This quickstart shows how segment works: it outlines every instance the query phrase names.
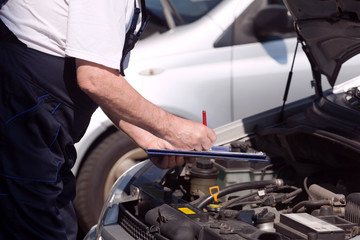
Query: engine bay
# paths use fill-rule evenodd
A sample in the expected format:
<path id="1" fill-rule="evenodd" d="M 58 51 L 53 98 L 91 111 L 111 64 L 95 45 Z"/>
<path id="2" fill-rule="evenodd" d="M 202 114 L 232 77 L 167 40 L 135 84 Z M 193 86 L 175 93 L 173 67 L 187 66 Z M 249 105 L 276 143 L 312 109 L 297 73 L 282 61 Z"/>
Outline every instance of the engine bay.
<path id="1" fill-rule="evenodd" d="M 121 204 L 118 223 L 134 236 L 139 236 L 143 239 L 259 239 L 351 239 L 359 233 L 360 211 L 360 193 L 356 192 L 348 194 L 341 193 L 344 187 L 340 183 L 336 186 L 315 183 L 309 184 L 309 179 L 305 178 L 302 186 L 295 186 L 294 182 L 277 177 L 271 164 L 259 166 L 254 162 L 246 167 L 245 163 L 225 163 L 233 166 L 223 166 L 224 162 L 213 161 L 206 159 L 198 159 L 194 166 L 182 168 L 176 168 L 163 174 L 161 178 L 153 179 L 153 183 L 148 181 L 149 176 L 159 176 L 159 171 L 150 165 L 142 176 L 137 179 L 131 186 L 133 192 L 135 188 L 139 193 L 139 201 Z M 246 179 L 250 181 L 241 181 Z"/>
<path id="2" fill-rule="evenodd" d="M 353 88 L 344 93 L 328 95 L 317 100 L 306 109 L 289 117 L 281 124 L 274 127 L 257 127 L 252 134 L 228 144 L 232 152 L 264 153 L 269 162 L 198 158 L 195 163 L 168 170 L 159 169 L 149 162 L 133 179 L 126 189 L 129 193 L 136 192 L 137 197 L 135 201 L 130 201 L 119 204 L 119 216 L 117 223 L 135 238 L 144 239 L 195 239 L 199 240 L 224 239 L 325 239 L 330 240 L 351 239 L 359 234 L 360 214 L 360 195 L 359 174 L 360 138 L 358 121 L 359 117 L 358 88 Z"/>

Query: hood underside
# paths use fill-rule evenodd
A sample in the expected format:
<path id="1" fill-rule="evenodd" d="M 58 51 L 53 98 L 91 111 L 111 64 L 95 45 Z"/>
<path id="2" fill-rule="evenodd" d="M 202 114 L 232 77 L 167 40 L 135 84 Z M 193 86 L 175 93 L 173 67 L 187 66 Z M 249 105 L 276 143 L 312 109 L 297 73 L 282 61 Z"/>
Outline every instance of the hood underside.
<path id="1" fill-rule="evenodd" d="M 297 33 L 311 64 L 314 71 L 326 76 L 331 86 L 334 86 L 342 64 L 352 57 L 360 53 L 360 1 L 356 0 L 283 0 L 286 6 L 290 12 L 294 20 Z"/>

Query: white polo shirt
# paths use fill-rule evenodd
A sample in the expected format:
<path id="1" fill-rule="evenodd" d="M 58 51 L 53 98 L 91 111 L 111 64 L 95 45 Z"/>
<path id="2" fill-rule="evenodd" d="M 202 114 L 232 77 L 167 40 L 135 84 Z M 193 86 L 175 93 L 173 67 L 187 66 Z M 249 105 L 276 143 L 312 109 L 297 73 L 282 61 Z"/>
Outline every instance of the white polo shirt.
<path id="1" fill-rule="evenodd" d="M 10 0 L 0 9 L 0 16 L 2 20 L 17 37 L 29 47 L 52 55 L 64 57 L 69 56 L 91 61 L 115 69 L 119 69 L 126 32 L 131 22 L 134 9 L 134 0 L 53 0 L 49 1 L 39 0 Z M 140 20 L 137 25 L 140 26 Z"/>

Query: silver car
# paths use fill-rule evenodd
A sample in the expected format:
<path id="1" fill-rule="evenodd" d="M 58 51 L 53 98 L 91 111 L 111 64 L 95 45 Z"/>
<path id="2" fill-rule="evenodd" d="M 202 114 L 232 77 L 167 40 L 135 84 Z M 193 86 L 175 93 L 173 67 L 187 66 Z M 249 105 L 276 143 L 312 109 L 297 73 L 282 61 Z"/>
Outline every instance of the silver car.
<path id="1" fill-rule="evenodd" d="M 191 152 L 199 156 L 194 164 L 163 170 L 156 167 L 148 160 L 141 162 L 124 173 L 113 186 L 104 205 L 98 222 L 87 235 L 85 239 L 157 239 L 206 240 L 235 239 L 268 240 L 316 240 L 327 239 L 331 240 L 360 239 L 360 176 L 360 76 L 336 85 L 339 72 L 344 63 L 360 53 L 360 20 L 360 1 L 346 0 L 283 0 L 294 19 L 299 41 L 308 58 L 314 80 L 314 95 L 299 100 L 274 109 L 269 109 L 243 119 L 235 121 L 215 129 L 218 136 L 217 144 L 228 148 L 228 152 Z M 331 91 L 322 87 L 325 81 L 334 87 Z M 168 152 L 168 154 L 191 154 L 188 152 Z"/>
<path id="2" fill-rule="evenodd" d="M 273 0 L 240 0 L 202 1 L 161 1 L 165 7 L 164 20 L 168 20 L 170 30 L 149 36 L 139 42 L 131 56 L 129 67 L 125 72 L 127 80 L 147 99 L 176 115 L 200 122 L 203 110 L 207 111 L 207 122 L 209 126 L 215 128 L 239 119 L 243 119 L 266 110 L 281 106 L 286 99 L 289 103 L 314 94 L 314 82 L 310 65 L 301 47 L 297 47 L 297 36 L 294 30 L 292 19 L 282 2 Z M 97 220 L 104 201 L 111 186 L 122 173 L 141 160 L 147 158 L 146 152 L 140 149 L 123 133 L 119 131 L 112 125 L 100 108 L 94 115 L 84 138 L 77 144 L 78 158 L 74 171 L 77 176 L 77 196 L 75 203 L 81 228 L 86 232 Z M 338 79 L 339 83 L 360 73 L 358 65 L 359 58 L 357 57 L 343 65 Z M 181 5 L 191 3 L 198 4 L 206 9 L 194 18 L 180 14 L 176 10 L 186 10 L 191 8 Z M 322 88 L 327 89 L 331 86 L 324 82 Z M 184 12 L 193 13 L 189 10 Z"/>

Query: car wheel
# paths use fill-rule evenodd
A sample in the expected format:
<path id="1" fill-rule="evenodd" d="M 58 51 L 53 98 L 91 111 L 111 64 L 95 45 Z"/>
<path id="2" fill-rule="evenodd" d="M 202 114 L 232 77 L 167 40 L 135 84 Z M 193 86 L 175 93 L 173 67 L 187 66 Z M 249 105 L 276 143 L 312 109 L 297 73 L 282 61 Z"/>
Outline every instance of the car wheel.
<path id="1" fill-rule="evenodd" d="M 133 142 L 126 134 L 121 131 L 116 131 L 105 138 L 92 150 L 84 160 L 77 176 L 77 181 L 76 185 L 77 189 L 77 194 L 74 203 L 78 218 L 79 226 L 80 230 L 85 233 L 94 225 L 97 223 L 104 201 L 114 182 L 129 168 L 147 157 L 146 153 Z"/>

